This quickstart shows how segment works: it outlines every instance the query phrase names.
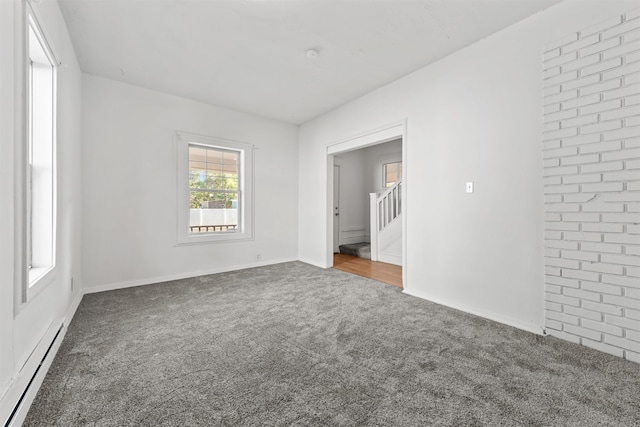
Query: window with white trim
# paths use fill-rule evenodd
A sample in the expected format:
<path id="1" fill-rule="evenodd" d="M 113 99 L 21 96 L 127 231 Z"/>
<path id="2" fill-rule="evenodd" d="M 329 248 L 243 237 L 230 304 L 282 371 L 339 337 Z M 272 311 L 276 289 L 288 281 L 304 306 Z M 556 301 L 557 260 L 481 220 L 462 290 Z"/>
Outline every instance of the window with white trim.
<path id="1" fill-rule="evenodd" d="M 26 210 L 26 242 L 27 296 L 37 284 L 40 287 L 52 282 L 55 263 L 56 229 L 56 74 L 57 61 L 32 11 L 28 8 L 27 13 L 26 97 L 26 144 L 25 151 L 26 163 L 25 167 L 26 183 L 25 188 Z"/>
<path id="2" fill-rule="evenodd" d="M 252 197 L 253 175 L 253 147 L 248 144 L 182 133 L 177 133 L 178 156 L 178 243 L 199 243 L 253 238 L 253 208 Z"/>
<path id="3" fill-rule="evenodd" d="M 402 178 L 402 161 L 398 162 L 387 163 L 383 164 L 383 188 L 387 188 L 392 186 L 395 182 Z"/>

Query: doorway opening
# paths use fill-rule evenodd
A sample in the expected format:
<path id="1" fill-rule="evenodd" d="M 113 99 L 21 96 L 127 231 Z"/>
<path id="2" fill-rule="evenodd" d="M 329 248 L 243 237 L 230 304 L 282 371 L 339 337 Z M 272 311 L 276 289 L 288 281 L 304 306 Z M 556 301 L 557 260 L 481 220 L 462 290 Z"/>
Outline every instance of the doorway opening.
<path id="1" fill-rule="evenodd" d="M 405 123 L 402 122 L 336 143 L 328 147 L 328 196 L 330 219 L 328 226 L 327 257 L 328 265 L 339 269 L 371 278 L 400 287 L 406 287 L 406 232 L 406 180 L 403 176 L 406 172 L 406 150 Z"/>
<path id="2" fill-rule="evenodd" d="M 334 261 L 333 268 L 353 274 L 369 278 L 398 287 L 403 290 L 402 277 L 402 267 L 384 262 L 372 261 L 368 259 L 361 258 L 351 255 L 336 253 L 334 256 Z"/>

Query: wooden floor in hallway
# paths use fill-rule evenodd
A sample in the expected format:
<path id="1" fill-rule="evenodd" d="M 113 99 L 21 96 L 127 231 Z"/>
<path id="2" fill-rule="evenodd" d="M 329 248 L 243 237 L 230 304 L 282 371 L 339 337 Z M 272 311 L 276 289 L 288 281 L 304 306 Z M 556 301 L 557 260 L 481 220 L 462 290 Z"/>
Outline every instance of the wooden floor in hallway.
<path id="1" fill-rule="evenodd" d="M 396 265 L 373 261 L 345 254 L 334 254 L 334 264 L 333 268 L 350 273 L 366 277 L 401 288 L 402 290 L 402 267 Z"/>

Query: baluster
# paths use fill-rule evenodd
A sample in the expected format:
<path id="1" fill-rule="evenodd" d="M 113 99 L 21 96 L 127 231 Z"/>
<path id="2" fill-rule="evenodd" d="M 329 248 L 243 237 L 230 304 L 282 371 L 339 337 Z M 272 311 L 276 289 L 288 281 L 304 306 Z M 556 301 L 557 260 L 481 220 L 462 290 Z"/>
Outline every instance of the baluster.
<path id="1" fill-rule="evenodd" d="M 383 198 L 384 208 L 384 227 L 386 227 L 388 223 L 388 196 L 386 196 Z"/>
<path id="2" fill-rule="evenodd" d="M 392 220 L 394 220 L 397 216 L 397 188 L 394 188 L 392 192 L 393 194 L 393 213 Z"/>

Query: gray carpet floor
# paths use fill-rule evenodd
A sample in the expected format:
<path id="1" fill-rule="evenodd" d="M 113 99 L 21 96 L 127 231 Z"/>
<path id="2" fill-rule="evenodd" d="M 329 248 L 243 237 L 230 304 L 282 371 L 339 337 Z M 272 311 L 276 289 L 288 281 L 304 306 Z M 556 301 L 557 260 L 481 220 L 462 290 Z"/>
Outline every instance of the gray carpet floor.
<path id="1" fill-rule="evenodd" d="M 398 288 L 335 270 L 325 270 L 295 262 L 88 295 L 83 299 L 57 355 L 26 419 L 25 426 L 254 426 L 416 426 L 420 425 L 491 426 L 640 426 L 640 365 L 550 337 L 542 337 L 402 294 Z"/>

